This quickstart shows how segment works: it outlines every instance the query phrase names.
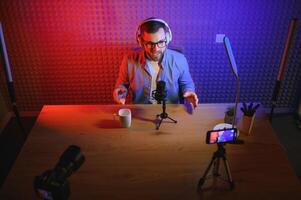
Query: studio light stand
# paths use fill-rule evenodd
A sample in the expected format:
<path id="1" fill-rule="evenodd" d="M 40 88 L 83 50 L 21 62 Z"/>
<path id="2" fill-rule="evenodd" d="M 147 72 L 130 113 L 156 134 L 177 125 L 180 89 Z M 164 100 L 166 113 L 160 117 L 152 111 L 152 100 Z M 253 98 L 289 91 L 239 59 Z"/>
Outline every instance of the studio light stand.
<path id="1" fill-rule="evenodd" d="M 272 121 L 274 113 L 274 110 L 277 105 L 278 98 L 284 73 L 285 68 L 288 60 L 289 54 L 291 47 L 292 42 L 295 34 L 296 34 L 297 30 L 298 20 L 299 19 L 295 18 L 290 21 L 290 23 L 288 33 L 286 41 L 284 50 L 282 55 L 279 69 L 272 97 L 272 104 L 269 117 L 269 120 Z"/>
<path id="2" fill-rule="evenodd" d="M 20 127 L 22 132 L 25 134 L 25 131 L 21 121 L 20 115 L 17 106 L 15 93 L 13 80 L 12 76 L 6 48 L 3 31 L 1 21 L 0 23 L 0 41 L 1 51 L 0 49 L 2 60 L 3 58 L 3 66 L 4 68 L 7 85 L 8 92 L 9 94 L 13 112 L 14 112 L 17 122 Z"/>
<path id="3" fill-rule="evenodd" d="M 204 175 L 200 179 L 198 185 L 198 190 L 200 190 L 205 182 L 207 178 L 209 178 L 208 174 L 213 166 L 212 175 L 214 177 L 219 177 L 221 176 L 219 173 L 220 160 L 222 159 L 226 172 L 227 178 L 225 181 L 229 183 L 230 189 L 233 190 L 235 186 L 234 182 L 233 181 L 229 165 L 227 160 L 226 153 L 226 149 L 224 148 L 225 144 L 223 143 L 219 143 L 217 144 L 218 148 L 217 151 L 215 151 L 213 155 L 210 163 L 205 171 Z"/>
<path id="4" fill-rule="evenodd" d="M 213 153 L 213 155 L 211 161 L 204 174 L 200 179 L 198 185 L 198 190 L 200 190 L 201 189 L 212 166 L 213 166 L 213 176 L 216 177 L 220 176 L 219 172 L 220 159 L 222 159 L 225 167 L 227 176 L 227 180 L 226 180 L 230 185 L 230 189 L 233 190 L 235 185 L 233 180 L 232 177 L 229 165 L 227 160 L 226 155 L 225 143 L 219 143 L 217 144 L 218 148 L 217 151 Z M 223 37 L 223 42 L 227 55 L 228 60 L 231 67 L 231 69 L 236 81 L 236 94 L 235 101 L 234 114 L 234 118 L 231 124 L 224 123 L 218 124 L 214 127 L 214 130 L 218 130 L 222 129 L 233 128 L 235 127 L 237 110 L 240 93 L 240 82 L 238 74 L 238 71 L 235 58 L 232 49 L 229 38 L 227 37 Z M 242 141 L 236 144 L 241 144 L 244 142 Z"/>

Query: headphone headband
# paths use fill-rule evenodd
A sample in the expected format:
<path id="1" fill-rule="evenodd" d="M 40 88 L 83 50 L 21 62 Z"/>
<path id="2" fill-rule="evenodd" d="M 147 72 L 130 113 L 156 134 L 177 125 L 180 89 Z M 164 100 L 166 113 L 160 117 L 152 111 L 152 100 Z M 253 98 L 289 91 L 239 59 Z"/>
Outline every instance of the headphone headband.
<path id="1" fill-rule="evenodd" d="M 149 18 L 147 19 L 146 19 L 139 23 L 139 24 L 136 31 L 136 38 L 137 42 L 140 46 L 144 46 L 142 45 L 141 32 L 141 26 L 146 23 L 149 22 L 153 21 L 154 22 L 159 22 L 163 24 L 164 24 L 164 25 L 167 30 L 165 30 L 166 34 L 166 39 L 167 45 L 172 39 L 172 35 L 171 30 L 169 26 L 164 20 L 157 18 Z"/>

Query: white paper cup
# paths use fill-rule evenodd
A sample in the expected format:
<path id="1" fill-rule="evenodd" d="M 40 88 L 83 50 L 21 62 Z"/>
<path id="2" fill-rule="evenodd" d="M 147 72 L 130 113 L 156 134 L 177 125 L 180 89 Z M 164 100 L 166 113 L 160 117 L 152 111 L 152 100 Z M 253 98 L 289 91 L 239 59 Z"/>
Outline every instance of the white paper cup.
<path id="1" fill-rule="evenodd" d="M 124 128 L 129 128 L 131 125 L 131 110 L 129 109 L 127 109 L 123 108 L 125 109 L 120 109 L 118 112 L 119 120 L 120 122 L 120 126 Z"/>

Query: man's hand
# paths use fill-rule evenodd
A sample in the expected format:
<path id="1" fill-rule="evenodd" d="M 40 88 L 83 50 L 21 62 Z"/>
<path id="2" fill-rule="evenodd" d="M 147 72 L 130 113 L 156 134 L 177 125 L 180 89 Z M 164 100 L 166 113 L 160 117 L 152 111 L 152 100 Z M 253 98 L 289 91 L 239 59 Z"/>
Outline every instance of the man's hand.
<path id="1" fill-rule="evenodd" d="M 186 92 L 185 92 L 183 96 L 185 97 L 183 98 L 186 98 L 188 102 L 192 104 L 194 108 L 197 107 L 198 103 L 198 98 L 195 92 L 188 91 Z"/>
<path id="2" fill-rule="evenodd" d="M 116 88 L 113 92 L 113 97 L 115 102 L 119 104 L 125 104 L 126 99 L 126 95 L 127 91 L 125 88 Z"/>

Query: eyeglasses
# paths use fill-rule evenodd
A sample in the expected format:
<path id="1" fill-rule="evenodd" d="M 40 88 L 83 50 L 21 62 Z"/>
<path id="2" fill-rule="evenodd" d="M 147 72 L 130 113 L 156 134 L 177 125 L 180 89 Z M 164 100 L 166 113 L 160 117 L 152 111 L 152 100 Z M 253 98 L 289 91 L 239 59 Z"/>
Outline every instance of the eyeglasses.
<path id="1" fill-rule="evenodd" d="M 162 48 L 166 46 L 166 42 L 168 42 L 166 40 L 162 40 L 160 41 L 156 42 L 158 43 L 149 42 L 145 42 L 144 45 L 148 48 L 150 49 L 156 46 L 159 48 Z"/>

